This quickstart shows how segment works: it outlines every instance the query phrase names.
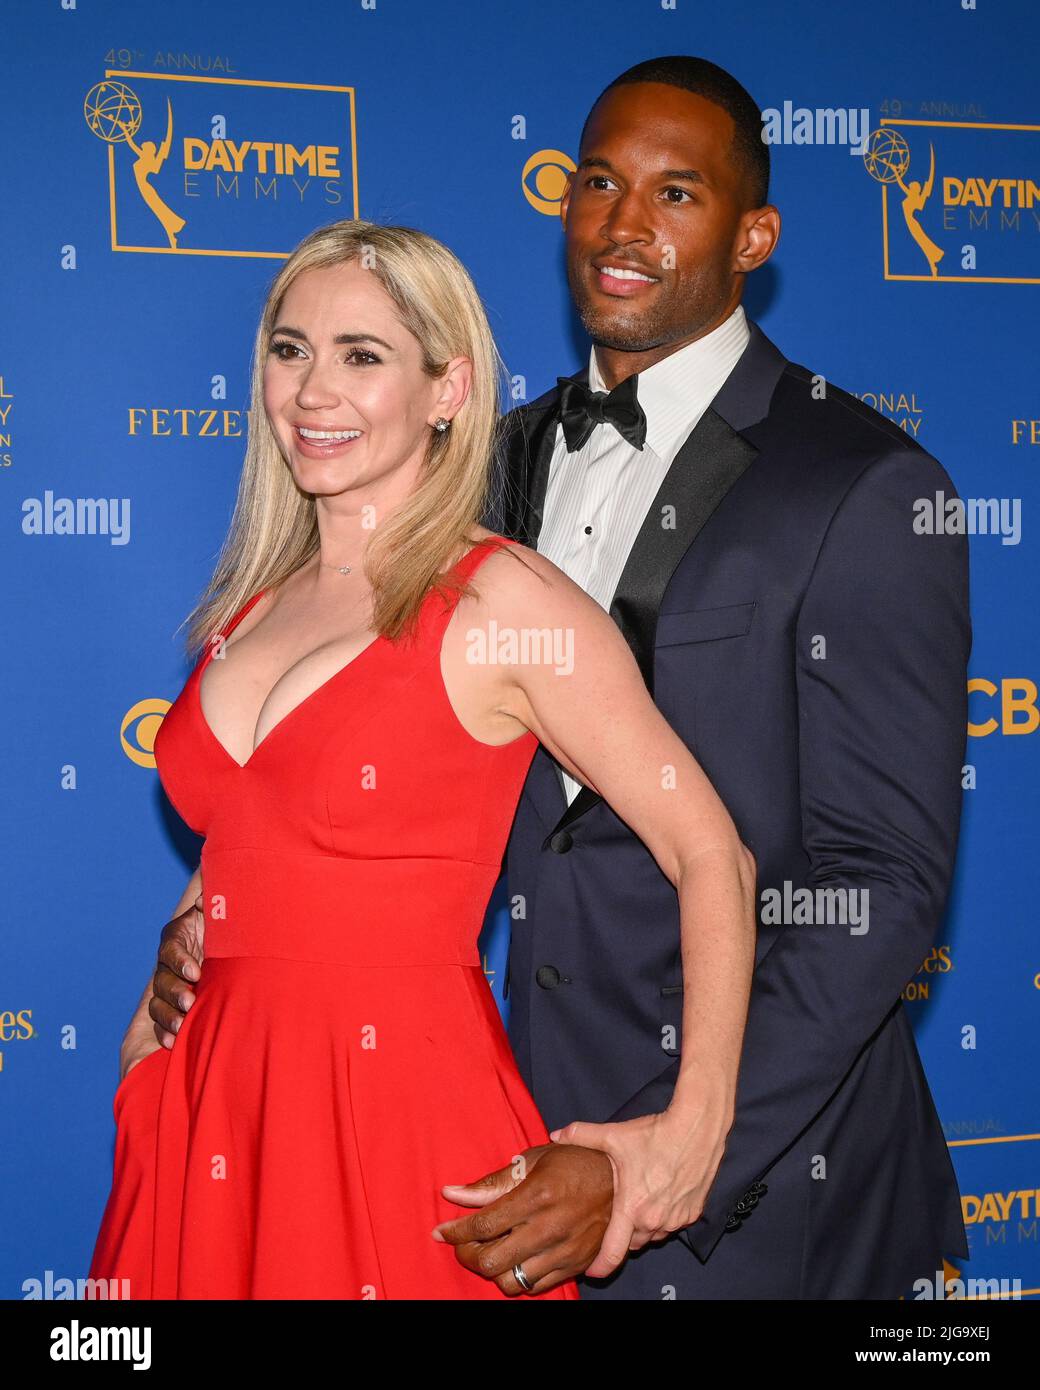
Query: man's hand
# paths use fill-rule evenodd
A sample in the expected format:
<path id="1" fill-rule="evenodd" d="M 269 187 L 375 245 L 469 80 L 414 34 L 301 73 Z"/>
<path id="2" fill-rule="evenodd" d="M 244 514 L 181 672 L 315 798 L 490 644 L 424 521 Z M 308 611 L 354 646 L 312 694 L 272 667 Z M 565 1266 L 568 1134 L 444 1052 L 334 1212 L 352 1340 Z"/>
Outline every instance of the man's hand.
<path id="1" fill-rule="evenodd" d="M 155 1025 L 156 1035 L 163 1046 L 171 1049 L 184 1016 L 195 1001 L 195 992 L 190 983 L 199 980 L 204 954 L 203 950 L 204 928 L 203 898 L 200 892 L 194 905 L 167 923 L 162 932 L 158 957 L 158 964 L 153 980 L 153 993 L 149 1005 L 149 1014 Z"/>
<path id="2" fill-rule="evenodd" d="M 510 1165 L 467 1185 L 445 1185 L 441 1192 L 449 1200 L 463 1206 L 479 1206 L 482 1210 L 436 1227 L 433 1235 L 454 1245 L 457 1260 L 469 1270 L 495 1282 L 509 1296 L 526 1293 L 511 1271 L 520 1264 L 534 1294 L 541 1293 L 583 1272 L 596 1255 L 610 1221 L 614 1187 L 612 1163 L 606 1154 L 572 1145 L 550 1144 L 528 1149 Z"/>

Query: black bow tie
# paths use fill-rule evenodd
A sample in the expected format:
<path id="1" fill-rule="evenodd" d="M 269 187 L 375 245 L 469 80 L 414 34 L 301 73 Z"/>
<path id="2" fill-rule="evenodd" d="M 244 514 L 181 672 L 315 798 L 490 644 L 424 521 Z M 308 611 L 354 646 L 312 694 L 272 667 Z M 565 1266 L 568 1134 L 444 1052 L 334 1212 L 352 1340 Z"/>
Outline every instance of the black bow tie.
<path id="1" fill-rule="evenodd" d="M 568 452 L 575 452 L 585 444 L 598 423 L 611 423 L 628 442 L 641 452 L 646 438 L 647 424 L 645 414 L 637 398 L 637 374 L 632 374 L 609 393 L 590 390 L 586 384 L 575 378 L 559 377 L 561 422 Z"/>

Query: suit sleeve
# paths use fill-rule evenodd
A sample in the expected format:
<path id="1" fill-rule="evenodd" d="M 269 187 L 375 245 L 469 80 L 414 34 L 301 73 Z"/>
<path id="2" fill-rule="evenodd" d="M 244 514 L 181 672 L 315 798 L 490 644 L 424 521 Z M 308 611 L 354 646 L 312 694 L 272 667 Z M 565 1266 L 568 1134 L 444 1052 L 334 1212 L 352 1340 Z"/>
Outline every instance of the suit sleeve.
<path id="1" fill-rule="evenodd" d="M 868 931 L 853 935 L 847 925 L 786 925 L 755 970 L 738 1082 L 734 1123 L 702 1216 L 679 1234 L 699 1258 L 706 1261 L 740 1204 L 754 1206 L 756 1185 L 827 1104 L 875 1031 L 881 1026 L 932 946 L 948 895 L 958 835 L 967 714 L 966 669 L 971 642 L 966 536 L 915 533 L 915 500 L 958 495 L 940 464 L 922 451 L 900 449 L 869 464 L 844 496 L 824 535 L 799 613 L 795 641 L 802 835 L 809 866 L 805 887 L 854 891 L 869 906 Z M 661 1110 L 669 1103 L 678 1067 L 677 1060 L 615 1113 L 616 1121 Z"/>

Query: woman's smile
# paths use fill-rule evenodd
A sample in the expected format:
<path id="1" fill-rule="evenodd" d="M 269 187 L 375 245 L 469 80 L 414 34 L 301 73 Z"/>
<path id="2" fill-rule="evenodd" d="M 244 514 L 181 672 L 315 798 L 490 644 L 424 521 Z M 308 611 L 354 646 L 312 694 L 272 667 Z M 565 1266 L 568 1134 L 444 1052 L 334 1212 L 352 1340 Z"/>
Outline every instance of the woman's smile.
<path id="1" fill-rule="evenodd" d="M 300 425 L 293 425 L 292 430 L 294 441 L 299 452 L 306 457 L 316 459 L 327 459 L 338 456 L 344 453 L 363 436 L 363 431 L 327 431 Z"/>

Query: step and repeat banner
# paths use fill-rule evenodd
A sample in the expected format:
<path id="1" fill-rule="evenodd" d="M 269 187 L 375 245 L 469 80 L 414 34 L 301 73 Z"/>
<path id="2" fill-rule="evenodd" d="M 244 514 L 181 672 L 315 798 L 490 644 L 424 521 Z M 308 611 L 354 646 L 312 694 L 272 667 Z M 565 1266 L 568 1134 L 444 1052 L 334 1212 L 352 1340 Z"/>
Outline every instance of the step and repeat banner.
<path id="1" fill-rule="evenodd" d="M 17 0 L 5 6 L 2 102 L 7 145 L 0 342 L 0 528 L 5 600 L 5 884 L 0 961 L 0 1298 L 73 1296 L 86 1271 L 110 1179 L 119 1042 L 151 971 L 158 935 L 198 861 L 200 845 L 163 797 L 151 754 L 157 728 L 187 675 L 179 626 L 209 575 L 228 523 L 247 436 L 249 356 L 266 287 L 294 246 L 316 226 L 351 216 L 420 227 L 448 243 L 472 272 L 521 402 L 585 364 L 589 347 L 568 298 L 558 206 L 586 114 L 604 85 L 638 60 L 677 52 L 706 56 L 735 74 L 765 111 L 783 232 L 776 256 L 749 284 L 745 307 L 783 351 L 895 421 L 945 464 L 964 502 L 931 498 L 921 524 L 960 526 L 971 535 L 973 635 L 961 853 L 947 921 L 904 994 L 960 1181 L 972 1259 L 947 1270 L 954 1294 L 1040 1296 L 1040 1023 L 1037 838 L 1040 404 L 1034 320 L 1040 297 L 1040 94 L 1034 77 L 1040 14 L 1032 0 L 874 0 L 870 3 L 645 0 L 489 5 L 478 0 L 340 0 L 311 4 Z M 509 923 L 500 884 L 483 935 L 486 971 L 500 1006 Z"/>

